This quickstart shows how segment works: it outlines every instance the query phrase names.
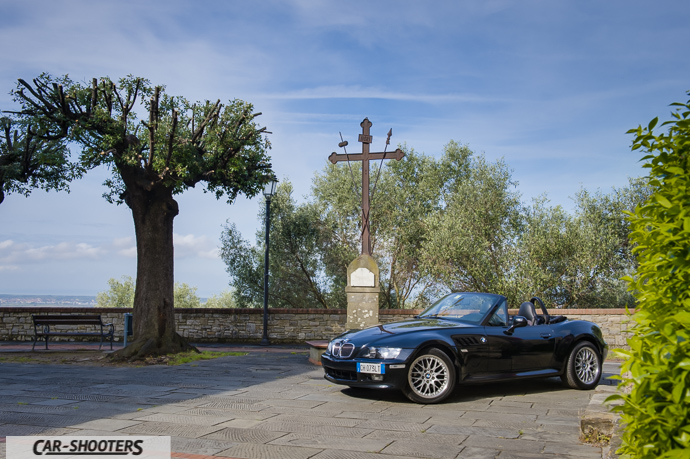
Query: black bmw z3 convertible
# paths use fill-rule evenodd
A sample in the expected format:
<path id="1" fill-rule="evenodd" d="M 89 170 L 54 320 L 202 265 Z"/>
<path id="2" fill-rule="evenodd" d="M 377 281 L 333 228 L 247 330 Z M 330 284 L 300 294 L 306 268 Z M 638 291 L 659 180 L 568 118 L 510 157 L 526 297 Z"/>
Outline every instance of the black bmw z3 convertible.
<path id="1" fill-rule="evenodd" d="M 609 350 L 598 326 L 590 322 L 549 315 L 542 301 L 536 297 L 521 304 L 517 315 L 509 316 L 506 297 L 494 294 L 457 292 L 445 296 L 413 319 L 347 332 L 332 340 L 321 359 L 327 381 L 352 387 L 399 389 L 412 401 L 426 404 L 440 402 L 449 396 L 457 385 L 516 379 L 559 376 L 565 385 L 578 389 L 592 389 L 597 386 L 602 374 L 602 363 Z"/>

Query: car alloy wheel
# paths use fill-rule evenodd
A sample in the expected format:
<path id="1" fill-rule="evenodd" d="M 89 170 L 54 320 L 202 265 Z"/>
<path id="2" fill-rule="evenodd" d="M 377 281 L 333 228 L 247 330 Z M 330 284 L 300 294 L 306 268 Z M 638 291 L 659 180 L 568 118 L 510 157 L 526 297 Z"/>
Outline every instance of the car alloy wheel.
<path id="1" fill-rule="evenodd" d="M 582 347 L 575 357 L 575 363 L 574 361 L 576 376 L 583 384 L 591 384 L 596 380 L 599 372 L 598 366 L 598 359 L 593 350 L 587 347 Z"/>
<path id="2" fill-rule="evenodd" d="M 592 344 L 588 342 L 579 342 L 571 352 L 567 362 L 565 374 L 562 378 L 563 382 L 569 387 L 576 389 L 591 389 L 597 386 L 600 379 L 602 370 L 602 363 L 599 354 Z"/>
<path id="3" fill-rule="evenodd" d="M 451 361 L 445 353 L 440 350 L 435 348 L 431 348 L 420 355 L 413 361 L 408 370 L 408 384 L 404 391 L 405 395 L 411 400 L 420 403 L 436 403 L 446 398 L 453 391 L 455 380 L 455 370 Z"/>

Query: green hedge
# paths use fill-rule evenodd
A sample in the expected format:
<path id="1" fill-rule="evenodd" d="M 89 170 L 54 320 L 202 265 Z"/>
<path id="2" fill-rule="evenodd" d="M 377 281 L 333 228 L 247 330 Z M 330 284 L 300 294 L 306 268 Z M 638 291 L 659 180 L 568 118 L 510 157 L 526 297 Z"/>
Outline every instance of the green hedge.
<path id="1" fill-rule="evenodd" d="M 625 401 L 619 408 L 624 424 L 623 443 L 618 452 L 626 457 L 643 458 L 690 458 L 690 144 L 690 102 L 671 104 L 678 108 L 673 114 L 674 119 L 661 124 L 669 127 L 668 132 L 655 135 L 653 131 L 659 119 L 652 120 L 646 128 L 640 127 L 628 131 L 636 136 L 631 149 L 640 149 L 648 154 L 641 159 L 650 170 L 649 180 L 654 192 L 648 200 L 629 215 L 632 230 L 631 237 L 639 263 L 637 273 L 629 281 L 631 291 L 636 291 L 638 299 L 637 311 L 632 318 L 635 323 L 632 336 L 628 341 L 631 350 L 618 352 L 627 358 L 621 369 L 626 376 L 618 387 L 632 389 L 611 397 Z"/>

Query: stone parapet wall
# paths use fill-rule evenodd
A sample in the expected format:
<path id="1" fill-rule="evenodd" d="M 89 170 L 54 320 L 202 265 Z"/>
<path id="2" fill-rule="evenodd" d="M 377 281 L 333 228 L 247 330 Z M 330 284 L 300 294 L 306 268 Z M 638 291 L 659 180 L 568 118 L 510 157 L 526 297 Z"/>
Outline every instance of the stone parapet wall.
<path id="1" fill-rule="evenodd" d="M 194 342 L 259 342 L 262 336 L 263 324 L 263 309 L 194 309 L 175 309 L 175 316 L 178 333 Z M 272 343 L 302 343 L 307 340 L 330 339 L 345 331 L 346 310 L 308 309 L 304 310 L 282 309 L 269 309 L 269 336 Z M 30 307 L 0 307 L 0 341 L 31 341 L 34 333 L 32 315 L 51 314 L 101 314 L 105 323 L 113 323 L 115 327 L 115 341 L 123 341 L 124 315 L 133 309 L 115 308 Z M 626 335 L 629 319 L 624 309 L 573 309 L 548 311 L 553 315 L 563 314 L 569 318 L 591 321 L 600 327 L 610 348 L 626 348 Z M 382 324 L 407 319 L 419 314 L 421 310 L 383 310 L 379 310 L 379 319 Z M 51 341 L 70 340 L 70 337 L 51 337 Z M 510 310 L 510 314 L 516 314 L 518 310 Z"/>

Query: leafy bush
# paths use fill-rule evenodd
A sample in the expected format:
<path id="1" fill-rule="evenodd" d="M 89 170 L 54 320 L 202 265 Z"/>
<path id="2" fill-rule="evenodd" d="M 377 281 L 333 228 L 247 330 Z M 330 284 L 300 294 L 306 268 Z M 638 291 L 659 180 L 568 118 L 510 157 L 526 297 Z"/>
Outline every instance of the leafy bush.
<path id="1" fill-rule="evenodd" d="M 123 276 L 121 281 L 112 278 L 107 281 L 110 287 L 108 291 L 98 293 L 96 307 L 105 307 L 132 308 L 134 303 L 135 283 L 131 276 Z M 201 307 L 200 299 L 196 294 L 197 287 L 190 287 L 189 284 L 176 282 L 174 286 L 174 308 L 197 308 Z"/>
<path id="2" fill-rule="evenodd" d="M 636 291 L 639 300 L 638 309 L 631 319 L 636 323 L 629 341 L 630 351 L 618 351 L 627 358 L 622 368 L 625 377 L 620 386 L 632 389 L 629 393 L 610 397 L 625 402 L 618 408 L 626 425 L 622 438 L 623 443 L 619 453 L 636 458 L 690 458 L 690 442 L 690 131 L 690 101 L 684 104 L 676 103 L 678 109 L 673 114 L 674 119 L 661 124 L 669 126 L 668 133 L 652 134 L 659 119 L 652 120 L 646 128 L 640 127 L 628 131 L 636 136 L 633 145 L 633 150 L 640 149 L 648 153 L 643 159 L 650 170 L 649 182 L 654 191 L 650 198 L 629 215 L 632 242 L 638 244 L 635 250 L 640 265 L 635 276 L 627 278 L 631 291 Z"/>
<path id="3" fill-rule="evenodd" d="M 224 290 L 218 295 L 214 295 L 207 299 L 207 301 L 200 306 L 207 308 L 236 308 L 237 306 L 234 299 L 233 292 L 229 290 Z"/>
<path id="4" fill-rule="evenodd" d="M 104 292 L 98 292 L 96 300 L 97 302 L 96 307 L 133 308 L 135 287 L 133 278 L 130 276 L 122 276 L 121 281 L 113 278 L 109 279 L 108 282 L 110 289 Z"/>

